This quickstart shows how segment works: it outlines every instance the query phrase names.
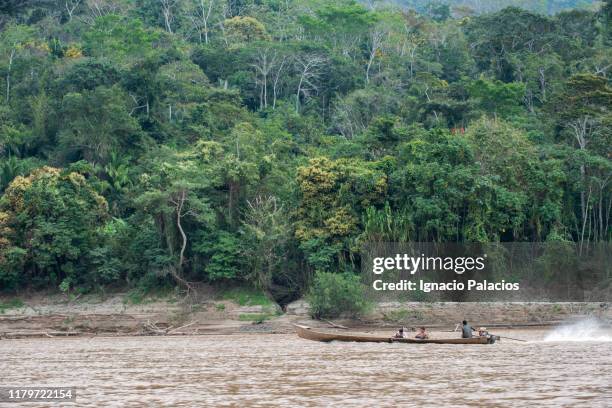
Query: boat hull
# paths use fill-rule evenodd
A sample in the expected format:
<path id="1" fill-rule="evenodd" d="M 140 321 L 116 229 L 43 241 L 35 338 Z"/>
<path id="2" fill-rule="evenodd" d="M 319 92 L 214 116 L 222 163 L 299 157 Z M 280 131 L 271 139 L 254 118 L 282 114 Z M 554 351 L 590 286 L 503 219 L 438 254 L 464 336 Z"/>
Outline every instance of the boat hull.
<path id="1" fill-rule="evenodd" d="M 364 334 L 348 334 L 333 332 L 329 332 L 318 330 L 314 330 L 306 326 L 295 325 L 298 337 L 314 341 L 327 342 L 335 341 L 348 342 L 393 343 L 428 344 L 492 344 L 496 341 L 496 336 L 476 337 L 466 339 L 462 338 L 444 339 L 427 339 L 423 340 L 419 339 L 397 338 Z"/>

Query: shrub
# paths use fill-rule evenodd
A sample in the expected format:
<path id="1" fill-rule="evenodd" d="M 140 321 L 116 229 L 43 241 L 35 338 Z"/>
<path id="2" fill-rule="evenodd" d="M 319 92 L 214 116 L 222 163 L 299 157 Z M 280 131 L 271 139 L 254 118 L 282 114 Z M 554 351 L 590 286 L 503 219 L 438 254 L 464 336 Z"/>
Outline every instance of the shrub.
<path id="1" fill-rule="evenodd" d="M 229 300 L 234 302 L 241 306 L 251 306 L 255 305 L 268 306 L 272 307 L 275 304 L 261 291 L 251 287 L 241 286 L 237 286 L 224 290 L 221 294 L 221 299 L 225 300 Z"/>
<path id="2" fill-rule="evenodd" d="M 62 170 L 46 166 L 32 171 L 27 177 L 16 176 L 0 198 L 0 278 L 11 286 L 19 282 L 5 272 L 14 269 L 27 276 L 27 282 L 34 286 L 54 286 L 64 282 L 63 289 L 69 290 L 70 285 L 80 285 L 84 283 L 82 279 L 92 267 L 89 253 L 98 246 L 100 239 L 99 228 L 108 217 L 108 205 L 104 197 L 97 191 L 99 181 L 93 177 L 87 177 L 87 164 L 78 161 L 73 167 L 82 167 L 83 174 L 70 169 Z"/>
<path id="3" fill-rule="evenodd" d="M 23 277 L 22 271 L 23 269 L 24 261 L 27 251 L 21 248 L 16 247 L 12 247 L 2 252 L 0 249 L 0 290 L 8 290 L 6 291 L 15 290 L 22 283 Z"/>
<path id="4" fill-rule="evenodd" d="M 24 306 L 24 304 L 22 300 L 17 298 L 15 298 L 5 302 L 0 302 L 0 314 L 4 314 L 6 310 L 17 308 L 20 308 Z"/>
<path id="5" fill-rule="evenodd" d="M 210 281 L 237 280 L 244 278 L 244 272 L 246 264 L 242 251 L 240 238 L 234 234 L 224 231 L 218 231 L 217 234 L 206 235 L 196 240 L 194 247 L 195 252 L 209 259 L 204 271 Z"/>
<path id="6" fill-rule="evenodd" d="M 369 304 L 365 297 L 365 287 L 361 282 L 358 276 L 350 273 L 341 274 L 325 272 L 317 272 L 310 290 L 308 297 L 311 309 L 311 314 L 313 318 L 331 318 L 343 315 L 352 317 L 357 316 L 363 313 L 367 310 Z"/>

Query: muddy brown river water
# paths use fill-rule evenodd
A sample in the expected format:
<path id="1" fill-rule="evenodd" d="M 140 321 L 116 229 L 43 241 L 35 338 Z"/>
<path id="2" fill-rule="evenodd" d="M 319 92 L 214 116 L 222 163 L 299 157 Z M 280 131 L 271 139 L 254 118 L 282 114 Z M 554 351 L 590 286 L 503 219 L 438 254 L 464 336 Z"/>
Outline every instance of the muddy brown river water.
<path id="1" fill-rule="evenodd" d="M 587 341 L 543 341 L 546 335 L 543 331 L 497 331 L 501 335 L 534 340 L 527 343 L 506 340 L 494 345 L 427 345 L 336 343 L 324 344 L 301 339 L 294 335 L 257 335 L 235 336 L 85 338 L 9 340 L 0 340 L 0 386 L 77 386 L 77 403 L 62 406 L 99 407 L 248 407 L 404 406 L 555 407 L 612 407 L 612 337 L 607 335 Z M 11 407 L 28 406 L 61 406 L 55 403 L 4 404 Z"/>

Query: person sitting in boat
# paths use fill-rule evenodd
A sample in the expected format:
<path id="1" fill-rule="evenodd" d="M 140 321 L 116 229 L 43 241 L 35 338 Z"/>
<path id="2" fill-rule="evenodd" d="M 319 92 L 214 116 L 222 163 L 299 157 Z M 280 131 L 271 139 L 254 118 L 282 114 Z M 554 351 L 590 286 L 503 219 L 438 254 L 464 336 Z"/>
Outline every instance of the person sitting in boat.
<path id="1" fill-rule="evenodd" d="M 462 338 L 471 338 L 472 336 L 472 332 L 476 331 L 471 325 L 470 326 L 466 320 L 465 319 L 462 323 Z"/>
<path id="2" fill-rule="evenodd" d="M 489 333 L 485 327 L 482 327 L 478 328 L 478 336 L 482 337 L 483 336 L 488 336 Z"/>
<path id="3" fill-rule="evenodd" d="M 402 327 L 397 331 L 393 337 L 396 338 L 407 338 L 407 336 L 406 329 Z"/>
<path id="4" fill-rule="evenodd" d="M 429 338 L 429 337 L 426 331 L 425 327 L 420 327 L 418 332 L 415 337 L 417 339 L 424 340 Z"/>

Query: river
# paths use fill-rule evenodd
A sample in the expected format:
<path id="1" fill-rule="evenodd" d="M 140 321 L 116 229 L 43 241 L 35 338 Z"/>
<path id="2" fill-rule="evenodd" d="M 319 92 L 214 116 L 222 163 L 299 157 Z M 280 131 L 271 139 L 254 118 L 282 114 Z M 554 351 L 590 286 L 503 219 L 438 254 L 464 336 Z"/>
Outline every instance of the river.
<path id="1" fill-rule="evenodd" d="M 563 337 L 545 342 L 546 331 L 512 331 L 497 333 L 513 337 L 531 339 L 528 343 L 505 340 L 493 345 L 415 345 L 405 344 L 319 343 L 301 339 L 294 335 L 251 334 L 243 336 L 143 337 L 113 337 L 0 340 L 0 386 L 77 386 L 77 403 L 64 406 L 95 407 L 245 407 L 395 406 L 477 406 L 550 407 L 570 406 L 609 407 L 612 403 L 612 343 L 609 336 L 588 341 L 566 341 Z M 59 406 L 55 404 L 27 403 L 10 406 Z M 456 333 L 442 333 L 435 336 L 448 337 Z"/>

